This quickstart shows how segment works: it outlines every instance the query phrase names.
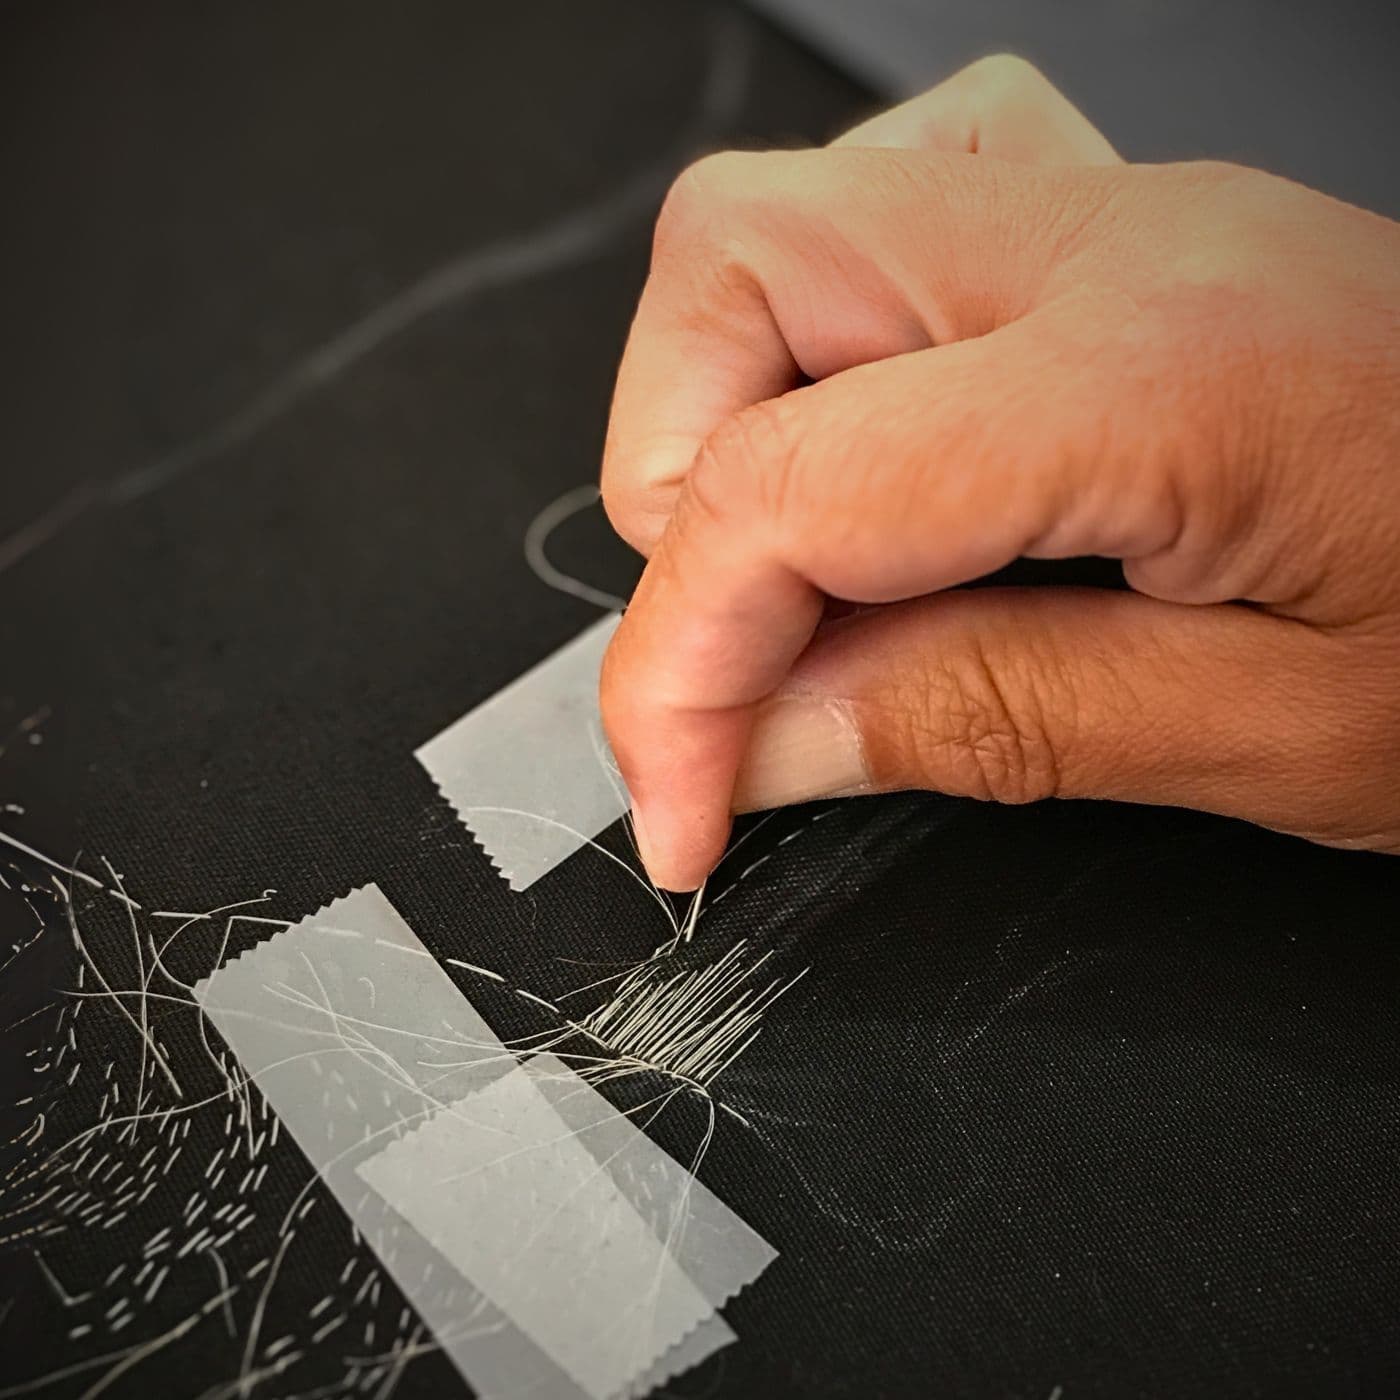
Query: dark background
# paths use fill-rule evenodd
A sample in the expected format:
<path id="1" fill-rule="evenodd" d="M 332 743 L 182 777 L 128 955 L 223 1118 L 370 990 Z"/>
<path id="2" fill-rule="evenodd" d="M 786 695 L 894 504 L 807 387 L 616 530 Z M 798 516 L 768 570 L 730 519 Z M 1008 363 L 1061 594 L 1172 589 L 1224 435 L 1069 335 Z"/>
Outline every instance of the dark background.
<path id="1" fill-rule="evenodd" d="M 1158 161 L 1207 156 L 1262 166 L 1389 214 L 1400 212 L 1396 173 L 1400 150 L 1400 88 L 1393 68 L 1400 36 L 1400 10 L 1373 0 L 1339 0 L 1326 4 L 1281 0 L 984 0 L 754 0 L 757 7 L 783 19 L 881 90 L 903 95 L 921 90 L 984 53 L 1010 49 L 1036 62 L 1132 160 Z"/>
<path id="2" fill-rule="evenodd" d="M 650 218 L 671 174 L 705 148 L 817 142 L 871 110 L 875 96 L 767 22 L 727 4 L 590 4 L 9 5 L 0 32 L 0 303 L 4 317 L 0 472 L 0 732 L 48 710 L 0 756 L 1 827 L 60 861 L 110 859 L 148 909 L 198 909 L 276 889 L 269 911 L 292 919 L 373 878 L 435 951 L 498 967 L 546 994 L 581 981 L 578 964 L 643 957 L 663 932 L 646 903 L 585 854 L 523 896 L 510 896 L 409 755 L 414 747 L 590 621 L 592 608 L 544 589 L 524 565 L 519 541 L 538 509 L 595 471 L 612 371 L 644 267 Z M 670 1389 L 677 1396 L 1393 1395 L 1400 1384 L 1396 863 L 1319 849 L 1213 818 L 1095 803 L 1008 810 L 900 796 L 782 816 L 721 873 L 696 955 L 747 936 L 812 969 L 723 1088 L 754 1126 L 723 1124 L 700 1174 L 783 1253 L 726 1311 L 742 1341 Z M 1216 154 L 1250 159 L 1395 212 L 1392 22 L 1380 6 L 1057 7 L 939 6 L 941 72 L 998 47 L 1038 56 L 1131 158 Z M 35 1262 L 21 1185 L 27 1150 L 10 1144 L 0 1212 L 0 1387 L 168 1330 L 209 1296 L 212 1274 L 193 1262 L 119 1335 L 103 1324 L 104 1281 L 184 1195 L 175 1177 L 119 1228 L 44 1236 L 42 1260 L 87 1304 L 66 1306 Z M 11 1094 L 46 1107 L 46 1145 L 92 1120 L 103 1086 L 92 1065 L 70 1086 L 41 1071 L 52 1020 L 40 1013 L 0 1039 Z M 240 1345 L 215 1322 L 119 1377 L 103 1394 L 211 1395 L 238 1373 Z M 352 1248 L 330 1203 L 272 1301 L 268 1336 L 294 1330 Z M 76 955 L 57 923 L 0 974 L 0 1023 L 11 1025 L 73 984 Z M 561 566 L 624 591 L 635 567 L 597 518 L 580 518 L 554 541 Z M 284 1140 L 255 1227 L 229 1248 L 235 1272 L 262 1260 L 305 1166 Z M 345 1370 L 335 1342 L 255 1393 L 316 1394 Z M 134 1046 L 110 1006 L 90 1004 L 82 1033 L 122 1071 Z M 463 1394 L 454 1371 L 430 1354 L 402 1373 L 399 1396 Z M 101 900 L 83 902 L 91 942 L 119 962 L 123 926 Z M 16 896 L 3 903 L 4 946 L 29 938 L 30 913 Z M 682 1112 L 656 1130 L 678 1157 L 694 1145 L 695 1125 Z M 208 1153 L 218 1128 L 194 1118 L 182 1172 Z M 42 1392 L 82 1395 L 101 1367 Z M 193 1052 L 171 1009 L 171 1047 Z M 11 883 L 43 873 L 18 856 Z M 213 953 L 192 942 L 185 975 Z"/>

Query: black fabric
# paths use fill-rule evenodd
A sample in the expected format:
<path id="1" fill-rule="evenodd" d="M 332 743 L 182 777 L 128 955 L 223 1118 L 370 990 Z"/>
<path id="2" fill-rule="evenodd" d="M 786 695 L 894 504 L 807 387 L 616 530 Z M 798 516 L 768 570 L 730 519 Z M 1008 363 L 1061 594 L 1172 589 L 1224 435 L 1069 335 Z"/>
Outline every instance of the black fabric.
<path id="1" fill-rule="evenodd" d="M 494 8 L 431 5 L 11 6 L 4 39 L 5 349 L 1 539 L 68 499 L 73 518 L 0 572 L 1 730 L 48 705 L 37 746 L 21 733 L 0 760 L 4 831 L 101 876 L 106 855 L 148 910 L 197 910 L 275 890 L 263 911 L 290 919 L 375 879 L 433 951 L 499 969 L 548 997 L 646 955 L 667 931 L 656 907 L 602 856 L 584 852 L 522 896 L 509 893 L 411 758 L 411 749 L 590 621 L 595 611 L 543 587 L 524 565 L 520 538 L 539 508 L 595 471 L 612 371 L 643 269 L 656 187 L 592 252 L 552 256 L 425 316 L 285 405 L 264 395 L 301 358 L 433 267 L 491 243 L 513 248 L 706 144 L 817 140 L 867 109 L 863 93 L 759 22 L 720 5 L 595 3 Z M 794 810 L 757 829 L 720 871 L 688 959 L 702 961 L 746 936 L 785 974 L 811 967 L 717 1089 L 747 1123 L 722 1114 L 700 1175 L 782 1251 L 776 1265 L 726 1309 L 741 1342 L 667 1389 L 674 1396 L 1388 1396 L 1400 1385 L 1396 866 L 1192 814 L 1068 802 L 1013 810 L 910 795 Z M 11 852 L 3 945 L 32 937 L 20 877 L 50 928 L 0 973 L 7 1097 L 6 1139 L 46 1113 L 43 1138 L 5 1147 L 0 1387 L 113 1352 L 43 1393 L 84 1395 L 134 1343 L 175 1330 L 220 1287 L 210 1259 L 190 1254 L 120 1328 L 105 1309 L 131 1289 L 142 1245 L 201 1188 L 226 1126 L 222 1105 L 110 1149 L 134 1170 L 150 1144 L 170 1174 L 111 1228 L 77 1222 L 46 1236 L 60 1197 L 34 1205 L 29 1173 L 100 1111 L 113 1080 L 131 1094 L 138 1041 L 110 1002 L 65 1000 L 78 964 L 40 865 Z M 255 1382 L 258 1396 L 333 1394 L 352 1356 L 398 1334 L 402 1301 L 390 1286 L 353 1301 L 369 1262 L 331 1200 L 319 1200 L 268 1297 L 262 1340 L 295 1335 L 305 1358 Z M 233 1336 L 218 1311 L 109 1380 L 107 1395 L 235 1395 L 261 1274 L 231 1299 Z M 306 1163 L 284 1138 L 251 1200 L 257 1219 L 222 1252 L 236 1283 L 277 1248 L 276 1228 L 306 1182 Z M 562 568 L 624 592 L 636 567 L 595 514 L 569 524 L 551 546 Z M 81 925 L 114 986 L 137 974 L 121 907 L 76 885 Z M 152 1016 L 192 1089 L 212 1083 L 188 1010 L 171 1002 Z M 452 1368 L 429 1351 L 390 1379 L 401 1398 L 465 1394 Z M 308 1315 L 354 1259 L 344 1329 L 313 1345 Z M 193 442 L 204 446 L 159 489 L 129 501 L 109 488 Z M 652 1130 L 683 1161 L 704 1132 L 699 1103 L 680 1101 Z M 529 1009 L 484 985 L 472 993 L 505 1035 L 539 1028 Z M 179 976 L 205 972 L 218 944 L 200 929 L 170 953 Z"/>

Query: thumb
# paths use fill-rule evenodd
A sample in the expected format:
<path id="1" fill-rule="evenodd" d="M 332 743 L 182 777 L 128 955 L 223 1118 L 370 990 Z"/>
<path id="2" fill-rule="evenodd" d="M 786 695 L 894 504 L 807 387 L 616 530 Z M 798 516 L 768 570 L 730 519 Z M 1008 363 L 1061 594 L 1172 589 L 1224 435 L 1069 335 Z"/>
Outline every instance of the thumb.
<path id="1" fill-rule="evenodd" d="M 916 788 L 1016 804 L 1048 797 L 1106 798 L 1202 808 L 1325 839 L 1342 839 L 1354 814 L 1337 798 L 1334 778 L 1349 739 L 1338 725 L 1333 643 L 1303 625 L 1232 605 L 1197 607 L 1101 590 L 991 588 L 947 593 L 852 616 L 822 629 L 780 690 L 760 707 L 735 790 L 734 809 L 744 811 L 837 795 Z"/>

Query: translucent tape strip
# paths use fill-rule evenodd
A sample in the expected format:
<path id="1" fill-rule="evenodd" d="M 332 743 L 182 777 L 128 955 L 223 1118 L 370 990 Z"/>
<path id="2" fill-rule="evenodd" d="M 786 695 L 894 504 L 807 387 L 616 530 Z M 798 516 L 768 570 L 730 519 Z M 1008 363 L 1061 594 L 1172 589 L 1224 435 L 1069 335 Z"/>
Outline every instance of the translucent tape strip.
<path id="1" fill-rule="evenodd" d="M 487 1400 L 638 1396 L 734 1339 L 716 1308 L 765 1269 L 776 1252 L 687 1171 L 558 1059 L 540 1055 L 523 1063 L 510 1053 L 378 890 L 368 885 L 223 966 L 195 987 L 196 997 L 329 1188 L 472 1387 Z"/>
<path id="2" fill-rule="evenodd" d="M 601 620 L 419 748 L 415 754 L 513 889 L 526 889 L 625 813 L 629 803 L 602 734 L 597 695 L 602 658 L 620 619 L 616 613 Z"/>

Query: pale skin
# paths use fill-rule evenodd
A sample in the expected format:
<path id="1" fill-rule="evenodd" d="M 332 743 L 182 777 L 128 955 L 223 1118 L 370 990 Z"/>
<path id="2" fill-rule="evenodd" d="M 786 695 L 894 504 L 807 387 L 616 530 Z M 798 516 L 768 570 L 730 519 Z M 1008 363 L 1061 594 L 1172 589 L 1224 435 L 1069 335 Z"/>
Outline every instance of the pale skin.
<path id="1" fill-rule="evenodd" d="M 607 732 L 631 794 L 643 859 L 662 888 L 695 889 L 723 853 L 733 813 L 837 794 L 919 788 L 1012 803 L 1062 795 L 1197 807 L 1337 846 L 1400 852 L 1400 225 L 1267 174 L 1221 164 L 1127 166 L 1081 113 L 1028 64 L 992 58 L 816 151 L 712 156 L 680 177 L 658 220 L 653 261 L 618 378 L 603 467 L 603 501 L 616 528 L 649 562 L 604 666 L 602 705 Z M 1018 559 L 1090 555 L 1122 560 L 1129 591 L 954 587 Z"/>

